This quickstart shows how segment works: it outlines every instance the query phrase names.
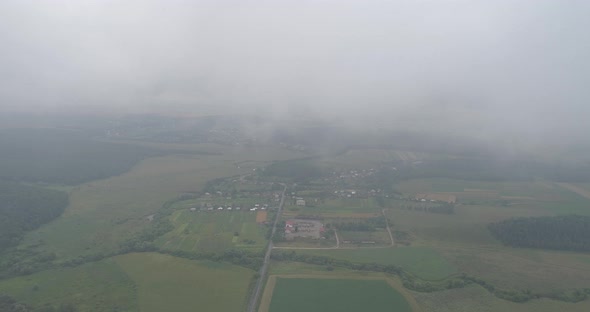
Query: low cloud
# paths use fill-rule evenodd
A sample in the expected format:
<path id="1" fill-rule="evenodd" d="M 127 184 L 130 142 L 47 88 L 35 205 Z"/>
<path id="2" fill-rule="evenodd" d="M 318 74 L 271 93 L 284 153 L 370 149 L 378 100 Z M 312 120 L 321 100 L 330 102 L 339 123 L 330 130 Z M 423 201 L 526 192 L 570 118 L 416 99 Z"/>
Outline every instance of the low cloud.
<path id="1" fill-rule="evenodd" d="M 84 1 L 7 1 L 0 2 L 0 109 L 54 111 L 72 110 L 134 112 L 249 113 L 279 117 L 292 115 L 344 119 L 362 118 L 408 126 L 421 124 L 498 134 L 515 132 L 538 136 L 548 133 L 569 134 L 589 130 L 585 119 L 589 114 L 590 35 L 588 37 L 590 6 L 589 1 L 511 0 L 487 1 L 454 0 L 354 1 Z"/>

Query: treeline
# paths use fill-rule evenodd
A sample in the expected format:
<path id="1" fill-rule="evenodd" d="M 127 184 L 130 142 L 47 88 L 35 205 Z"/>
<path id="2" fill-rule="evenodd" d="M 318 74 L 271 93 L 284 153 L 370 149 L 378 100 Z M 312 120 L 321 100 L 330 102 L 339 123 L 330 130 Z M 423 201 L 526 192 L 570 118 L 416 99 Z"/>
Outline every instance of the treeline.
<path id="1" fill-rule="evenodd" d="M 424 281 L 405 271 L 400 267 L 395 265 L 386 265 L 375 263 L 356 263 L 345 260 L 313 255 L 298 254 L 294 251 L 275 251 L 271 255 L 271 259 L 278 261 L 289 261 L 300 262 L 324 266 L 329 272 L 335 267 L 340 267 L 360 271 L 381 272 L 398 276 L 402 281 L 404 287 L 411 290 L 421 292 L 432 292 L 441 291 L 447 289 L 462 288 L 474 284 L 481 286 L 497 297 L 506 300 L 519 303 L 526 302 L 535 299 L 540 299 L 544 298 L 573 303 L 583 301 L 590 298 L 590 288 L 574 289 L 560 292 L 546 293 L 535 293 L 529 290 L 501 289 L 482 279 L 465 274 L 456 275 L 439 281 Z"/>
<path id="2" fill-rule="evenodd" d="M 50 129 L 7 129 L 0 132 L 0 179 L 12 181 L 39 182 L 55 183 L 72 185 L 121 174 L 127 171 L 138 162 L 145 158 L 162 154 L 164 152 L 128 144 L 121 144 L 97 141 L 73 131 Z"/>
<path id="3" fill-rule="evenodd" d="M 77 310 L 73 305 L 69 304 L 63 304 L 56 306 L 49 305 L 37 308 L 33 308 L 26 304 L 18 302 L 13 298 L 7 295 L 0 293 L 0 311 L 3 312 L 76 312 Z"/>
<path id="4" fill-rule="evenodd" d="M 16 245 L 22 238 L 26 232 L 35 229 L 43 224 L 48 222 L 61 215 L 68 203 L 68 195 L 64 192 L 38 187 L 0 181 L 0 253 L 8 248 Z"/>
<path id="5" fill-rule="evenodd" d="M 519 218 L 511 219 L 489 224 L 488 228 L 493 235 L 504 244 L 515 247 L 523 247 L 578 251 L 590 251 L 590 216 L 566 215 L 568 216 L 555 216 L 537 217 Z"/>

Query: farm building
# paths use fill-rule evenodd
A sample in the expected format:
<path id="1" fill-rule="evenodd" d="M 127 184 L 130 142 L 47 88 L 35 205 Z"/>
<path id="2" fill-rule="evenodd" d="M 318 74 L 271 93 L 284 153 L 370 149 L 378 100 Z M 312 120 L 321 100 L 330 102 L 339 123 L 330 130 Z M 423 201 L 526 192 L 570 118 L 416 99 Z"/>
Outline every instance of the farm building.
<path id="1" fill-rule="evenodd" d="M 306 201 L 303 199 L 300 198 L 296 200 L 296 205 L 299 206 L 304 206 L 306 205 Z"/>
<path id="2" fill-rule="evenodd" d="M 302 238 L 308 238 L 319 239 L 324 230 L 324 226 L 320 221 L 314 220 L 294 219 L 285 221 L 285 238 L 288 240 L 292 240 L 299 237 Z"/>

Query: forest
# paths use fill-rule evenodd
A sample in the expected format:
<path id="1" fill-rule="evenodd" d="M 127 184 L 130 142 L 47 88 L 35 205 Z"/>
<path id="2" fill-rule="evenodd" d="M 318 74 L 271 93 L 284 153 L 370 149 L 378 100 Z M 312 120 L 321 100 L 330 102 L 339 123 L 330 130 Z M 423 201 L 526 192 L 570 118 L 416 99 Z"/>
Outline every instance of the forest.
<path id="1" fill-rule="evenodd" d="M 76 308 L 70 304 L 62 304 L 56 307 L 49 305 L 44 306 L 39 308 L 33 308 L 28 305 L 21 303 L 17 301 L 13 298 L 9 296 L 0 293 L 0 311 L 3 312 L 77 312 Z"/>
<path id="2" fill-rule="evenodd" d="M 579 251 L 590 251 L 590 216 L 566 215 L 568 216 L 550 216 L 540 217 L 518 218 L 511 219 L 489 224 L 488 228 L 493 235 L 504 244 L 515 247 L 544 248 L 549 249 Z"/>
<path id="3" fill-rule="evenodd" d="M 43 224 L 52 220 L 60 215 L 68 204 L 68 195 L 64 192 L 32 186 L 23 185 L 7 182 L 0 182 L 0 253 L 9 247 L 16 245 L 27 231 L 33 230 Z"/>
<path id="4" fill-rule="evenodd" d="M 53 129 L 7 129 L 0 132 L 0 180 L 23 182 L 41 182 L 72 185 L 121 174 L 127 171 L 142 159 L 162 153 L 155 150 L 127 144 L 121 144 L 97 141 L 83 134 L 73 131 Z"/>

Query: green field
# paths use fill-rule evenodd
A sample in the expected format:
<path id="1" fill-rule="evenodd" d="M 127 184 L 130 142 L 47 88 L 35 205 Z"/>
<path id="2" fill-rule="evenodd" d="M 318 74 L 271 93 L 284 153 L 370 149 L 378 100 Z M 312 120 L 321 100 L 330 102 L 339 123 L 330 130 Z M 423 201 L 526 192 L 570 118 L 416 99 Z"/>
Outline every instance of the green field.
<path id="1" fill-rule="evenodd" d="M 74 268 L 49 270 L 22 277 L 0 280 L 0 293 L 11 295 L 19 301 L 26 303 L 36 308 L 47 305 L 58 306 L 63 303 L 73 304 L 79 312 L 87 312 L 138 311 L 137 296 L 134 282 L 118 264 L 114 259 L 106 259 L 101 261 L 90 263 Z"/>
<path id="2" fill-rule="evenodd" d="M 380 229 L 375 231 L 339 231 L 338 234 L 342 244 L 343 243 L 350 242 L 351 245 L 370 246 L 387 246 L 391 245 L 391 239 L 388 233 L 385 229 Z M 357 243 L 359 242 L 375 242 L 373 243 Z"/>
<path id="3" fill-rule="evenodd" d="M 330 257 L 336 259 L 341 259 L 359 263 L 375 263 L 387 265 L 397 265 L 411 273 L 421 278 L 428 280 L 436 280 L 444 278 L 457 272 L 456 268 L 450 263 L 440 254 L 431 248 L 423 247 L 395 247 L 397 248 L 365 249 L 347 249 L 325 250 L 300 250 L 296 253 Z"/>
<path id="4" fill-rule="evenodd" d="M 256 212 L 244 211 L 200 211 L 192 212 L 186 209 L 174 212 L 170 217 L 175 229 L 161 237 L 155 243 L 165 249 L 206 252 L 219 252 L 229 248 L 235 247 L 246 248 L 256 250 L 262 250 L 267 242 L 264 236 L 267 230 L 265 226 L 256 223 Z"/>
<path id="5" fill-rule="evenodd" d="M 270 306 L 270 312 L 297 312 L 301 311 L 350 312 L 364 311 L 369 312 L 391 311 L 412 312 L 411 308 L 404 297 L 394 289 L 384 280 L 335 279 L 278 278 L 274 290 Z"/>
<path id="6" fill-rule="evenodd" d="M 193 311 L 201 309 L 205 311 L 242 311 L 254 271 L 234 265 L 204 261 L 195 261 L 154 253 L 132 253 L 87 264 L 74 268 L 49 270 L 26 276 L 0 280 L 0 291 L 34 307 L 49 305 L 57 306 L 62 303 L 70 303 L 80 312 L 102 312 L 123 311 L 128 312 Z"/>
<path id="7" fill-rule="evenodd" d="M 150 312 L 173 311 L 177 312 L 190 311 L 230 311 L 241 312 L 246 302 L 249 287 L 254 271 L 241 267 L 227 264 L 204 261 L 199 262 L 153 253 L 136 253 L 115 257 L 115 260 L 136 285 L 139 310 L 143 312 Z"/>

